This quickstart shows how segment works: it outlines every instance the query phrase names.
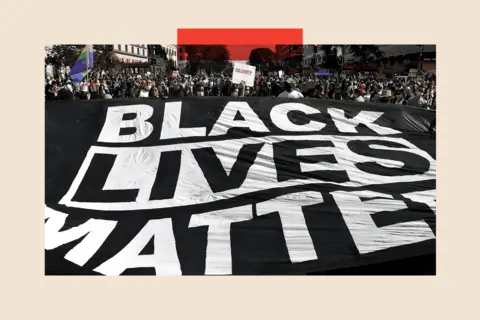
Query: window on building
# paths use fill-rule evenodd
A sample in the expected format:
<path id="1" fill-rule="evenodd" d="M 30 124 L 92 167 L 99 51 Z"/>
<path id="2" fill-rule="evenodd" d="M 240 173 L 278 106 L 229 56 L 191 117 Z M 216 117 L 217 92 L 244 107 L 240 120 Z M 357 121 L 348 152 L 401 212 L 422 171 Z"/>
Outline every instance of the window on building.
<path id="1" fill-rule="evenodd" d="M 137 54 L 140 55 L 140 50 L 137 46 Z"/>
<path id="2" fill-rule="evenodd" d="M 120 52 L 121 50 L 121 45 L 117 45 L 117 48 Z"/>
<path id="3" fill-rule="evenodd" d="M 132 45 L 131 49 L 131 53 L 134 54 L 134 47 Z"/>
<path id="4" fill-rule="evenodd" d="M 180 56 L 180 61 L 183 61 L 183 56 Z"/>
<path id="5" fill-rule="evenodd" d="M 142 49 L 142 55 L 145 56 L 145 49 Z"/>
<path id="6" fill-rule="evenodd" d="M 182 47 L 179 48 L 179 53 L 182 54 Z"/>
<path id="7" fill-rule="evenodd" d="M 129 53 L 128 52 L 128 45 L 123 46 L 125 47 L 125 52 Z"/>

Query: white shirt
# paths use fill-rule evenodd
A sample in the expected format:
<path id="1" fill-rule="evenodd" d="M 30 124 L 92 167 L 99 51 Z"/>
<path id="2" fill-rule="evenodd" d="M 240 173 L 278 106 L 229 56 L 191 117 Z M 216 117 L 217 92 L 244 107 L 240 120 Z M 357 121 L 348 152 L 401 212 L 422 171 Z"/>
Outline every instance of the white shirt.
<path id="1" fill-rule="evenodd" d="M 149 96 L 149 91 L 145 90 L 142 89 L 140 92 L 139 97 L 142 98 L 148 98 Z"/>
<path id="2" fill-rule="evenodd" d="M 280 96 L 277 97 L 282 98 L 304 98 L 304 96 L 299 92 L 295 90 L 294 90 L 291 92 L 285 91 L 278 95 Z"/>
<path id="3" fill-rule="evenodd" d="M 365 99 L 361 96 L 359 96 L 355 98 L 354 101 L 357 102 L 365 102 Z"/>

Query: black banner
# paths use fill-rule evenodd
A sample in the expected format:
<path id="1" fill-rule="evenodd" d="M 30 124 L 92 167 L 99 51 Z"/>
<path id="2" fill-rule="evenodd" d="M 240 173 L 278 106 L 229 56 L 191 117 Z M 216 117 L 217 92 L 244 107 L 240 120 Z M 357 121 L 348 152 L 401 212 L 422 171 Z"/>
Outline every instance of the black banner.
<path id="1" fill-rule="evenodd" d="M 166 101 L 153 99 L 46 102 L 46 165 L 45 224 L 46 274 L 165 275 L 348 274 L 416 274 L 435 274 L 436 218 L 436 139 L 430 128 L 436 112 L 403 106 L 302 99 L 298 100 L 259 98 L 202 97 Z M 427 258 L 432 268 L 414 268 L 415 264 Z"/>

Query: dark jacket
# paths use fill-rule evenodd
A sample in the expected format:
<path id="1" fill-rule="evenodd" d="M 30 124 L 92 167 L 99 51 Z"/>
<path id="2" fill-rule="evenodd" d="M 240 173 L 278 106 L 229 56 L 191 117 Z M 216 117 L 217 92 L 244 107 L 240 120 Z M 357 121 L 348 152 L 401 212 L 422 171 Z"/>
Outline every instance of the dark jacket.
<path id="1" fill-rule="evenodd" d="M 70 90 L 63 88 L 58 92 L 58 100 L 69 101 L 75 100 L 74 99 L 74 94 Z"/>

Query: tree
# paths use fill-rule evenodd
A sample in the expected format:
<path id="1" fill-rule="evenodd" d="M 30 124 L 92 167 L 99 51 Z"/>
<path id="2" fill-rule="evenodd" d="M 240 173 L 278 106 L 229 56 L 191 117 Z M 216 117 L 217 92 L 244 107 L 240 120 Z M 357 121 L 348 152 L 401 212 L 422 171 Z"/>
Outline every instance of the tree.
<path id="1" fill-rule="evenodd" d="M 46 49 L 45 64 L 51 64 L 56 67 L 63 65 L 72 67 L 83 49 L 84 49 L 85 45 L 54 45 L 51 47 Z M 112 45 L 93 45 L 94 57 L 94 69 L 101 69 L 105 70 L 110 69 L 118 65 L 118 60 L 112 52 Z"/>
<path id="2" fill-rule="evenodd" d="M 325 53 L 325 57 L 321 65 L 322 68 L 333 70 L 337 70 L 341 69 L 342 58 L 338 53 L 339 46 L 333 45 L 323 45 L 319 48 Z"/>
<path id="3" fill-rule="evenodd" d="M 51 64 L 57 67 L 61 66 L 62 64 L 69 65 L 73 65 L 73 64 L 84 47 L 83 45 L 53 45 L 51 48 L 45 47 L 46 52 L 45 59 L 45 64 Z"/>
<path id="4" fill-rule="evenodd" d="M 370 61 L 372 61 L 377 58 L 381 58 L 384 56 L 383 55 L 378 46 L 374 45 L 351 45 L 350 44 L 349 49 L 355 57 L 359 58 L 361 64 L 365 65 L 366 64 Z"/>
<path id="5" fill-rule="evenodd" d="M 202 69 L 211 72 L 220 72 L 224 70 L 228 66 L 230 57 L 230 53 L 225 45 L 185 45 L 185 51 L 188 55 L 187 59 L 190 65 L 190 70 L 192 74 L 196 74 L 199 69 Z"/>
<path id="6" fill-rule="evenodd" d="M 272 50 L 268 48 L 257 48 L 253 50 L 252 50 L 250 54 L 249 59 L 248 61 L 250 65 L 255 66 L 263 65 L 267 63 L 271 63 L 274 59 L 274 54 Z"/>
<path id="7" fill-rule="evenodd" d="M 327 56 L 333 55 L 337 56 L 338 52 L 338 48 L 341 46 L 335 45 L 321 45 L 320 48 L 324 53 L 326 57 Z"/>

